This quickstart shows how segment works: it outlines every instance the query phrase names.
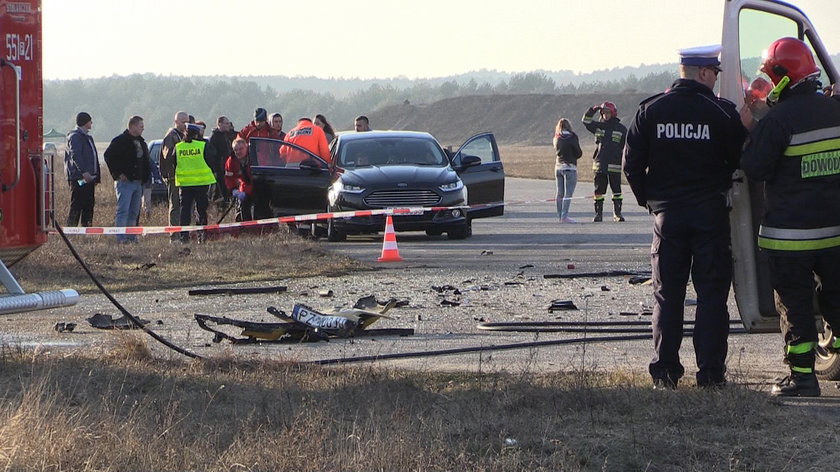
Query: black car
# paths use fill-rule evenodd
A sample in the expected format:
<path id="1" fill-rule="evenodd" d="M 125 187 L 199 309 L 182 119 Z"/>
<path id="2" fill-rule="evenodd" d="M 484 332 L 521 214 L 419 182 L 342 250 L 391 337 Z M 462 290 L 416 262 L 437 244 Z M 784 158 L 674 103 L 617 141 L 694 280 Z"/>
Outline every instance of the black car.
<path id="1" fill-rule="evenodd" d="M 502 215 L 504 211 L 504 172 L 493 133 L 484 133 L 471 137 L 454 153 L 446 151 L 430 133 L 399 131 L 374 131 L 340 134 L 331 145 L 331 163 L 293 144 L 265 138 L 251 138 L 252 171 L 257 199 L 261 204 L 257 212 L 259 217 L 395 208 L 451 207 L 469 205 L 476 208 L 454 208 L 395 215 L 394 220 L 395 231 L 424 231 L 431 236 L 446 233 L 450 239 L 462 239 L 471 235 L 471 219 Z M 341 241 L 349 234 L 377 233 L 384 229 L 384 215 L 374 215 L 328 220 L 312 226 L 314 235 L 326 235 L 330 241 Z"/>

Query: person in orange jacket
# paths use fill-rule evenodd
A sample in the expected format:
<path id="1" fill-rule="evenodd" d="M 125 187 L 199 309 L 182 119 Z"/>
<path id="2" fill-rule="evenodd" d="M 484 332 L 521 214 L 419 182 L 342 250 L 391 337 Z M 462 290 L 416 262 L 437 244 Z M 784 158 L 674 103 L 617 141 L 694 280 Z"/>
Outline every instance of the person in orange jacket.
<path id="1" fill-rule="evenodd" d="M 311 118 L 300 118 L 295 128 L 294 128 L 287 133 L 285 141 L 291 143 L 295 144 L 309 151 L 318 156 L 326 162 L 330 164 L 331 160 L 329 146 L 323 129 L 313 124 Z M 306 159 L 304 153 L 300 152 L 289 146 L 282 146 L 280 150 L 281 157 L 284 158 L 287 166 L 291 162 L 298 162 Z"/>

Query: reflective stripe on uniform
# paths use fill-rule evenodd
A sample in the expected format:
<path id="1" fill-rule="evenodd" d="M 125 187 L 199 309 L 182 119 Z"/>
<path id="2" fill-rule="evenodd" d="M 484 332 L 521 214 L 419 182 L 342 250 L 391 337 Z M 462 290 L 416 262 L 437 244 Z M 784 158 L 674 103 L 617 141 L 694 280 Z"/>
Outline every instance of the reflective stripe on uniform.
<path id="1" fill-rule="evenodd" d="M 623 200 L 623 194 L 619 193 L 617 194 L 613 194 L 612 199 L 614 201 L 619 200 Z"/>
<path id="2" fill-rule="evenodd" d="M 622 165 L 620 164 L 608 164 L 608 172 L 622 173 Z"/>
<path id="3" fill-rule="evenodd" d="M 833 127 L 814 130 L 792 135 L 789 146 L 784 151 L 784 156 L 801 158 L 800 178 L 809 178 L 840 174 L 840 127 Z"/>
<path id="4" fill-rule="evenodd" d="M 809 229 L 792 229 L 768 227 L 763 225 L 759 227 L 758 240 L 758 244 L 760 248 L 784 251 L 804 251 L 825 249 L 840 246 L 840 226 Z"/>
<path id="5" fill-rule="evenodd" d="M 792 366 L 791 365 L 790 370 L 794 372 L 808 374 L 813 373 L 813 368 L 809 367 L 804 367 Z"/>
<path id="6" fill-rule="evenodd" d="M 799 344 L 791 345 L 786 345 L 786 354 L 804 354 L 814 350 L 816 346 L 816 342 L 804 342 Z"/>
<path id="7" fill-rule="evenodd" d="M 832 348 L 836 349 L 840 349 L 840 338 L 836 338 L 836 336 L 832 344 Z"/>

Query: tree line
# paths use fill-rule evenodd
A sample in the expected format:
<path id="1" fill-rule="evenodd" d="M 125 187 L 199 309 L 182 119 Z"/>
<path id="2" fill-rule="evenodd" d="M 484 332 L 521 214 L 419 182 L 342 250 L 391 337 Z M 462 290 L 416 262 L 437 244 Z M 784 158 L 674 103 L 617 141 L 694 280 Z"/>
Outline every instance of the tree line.
<path id="1" fill-rule="evenodd" d="M 529 72 L 510 75 L 509 79 L 493 84 L 487 81 L 479 83 L 475 78 L 461 81 L 454 79 L 433 84 L 427 81 L 416 81 L 409 87 L 377 82 L 339 97 L 328 91 L 318 92 L 301 88 L 281 92 L 269 85 L 260 85 L 257 80 L 238 78 L 196 78 L 140 74 L 93 79 L 54 80 L 44 82 L 44 132 L 53 128 L 65 134 L 73 127 L 75 114 L 85 110 L 94 117 L 93 133 L 98 141 L 107 141 L 125 129 L 128 118 L 135 114 L 144 117 L 146 140 L 161 138 L 170 126 L 175 112 L 181 109 L 208 123 L 208 129 L 213 129 L 217 116 L 228 115 L 238 129 L 251 120 L 254 108 L 261 107 L 283 114 L 286 130 L 293 127 L 298 118 L 323 113 L 337 130 L 351 129 L 354 116 L 370 113 L 385 106 L 406 103 L 418 105 L 460 96 L 504 94 L 573 94 L 606 91 L 661 91 L 674 80 L 674 74 L 654 73 L 640 79 L 631 74 L 623 79 L 559 85 L 544 72 Z"/>
<path id="2" fill-rule="evenodd" d="M 85 110 L 94 117 L 93 133 L 97 141 L 107 141 L 122 132 L 132 114 L 144 117 L 147 140 L 161 138 L 171 125 L 174 112 L 183 110 L 205 121 L 211 130 L 218 115 L 228 115 L 238 130 L 249 122 L 256 107 L 283 114 L 286 131 L 293 127 L 299 117 L 324 114 L 336 130 L 352 129 L 353 117 L 362 114 L 369 115 L 386 106 L 402 104 L 423 105 L 450 98 L 477 95 L 557 94 L 568 95 L 603 93 L 613 95 L 617 93 L 658 93 L 668 88 L 677 77 L 677 64 L 626 67 L 580 75 L 567 71 L 537 71 L 513 74 L 484 70 L 447 78 L 412 80 L 401 78 L 382 80 L 295 78 L 279 76 L 225 77 L 184 77 L 143 74 L 86 79 L 44 81 L 44 132 L 53 128 L 66 134 L 73 126 L 76 113 Z M 757 70 L 759 58 L 745 61 L 742 70 Z"/>

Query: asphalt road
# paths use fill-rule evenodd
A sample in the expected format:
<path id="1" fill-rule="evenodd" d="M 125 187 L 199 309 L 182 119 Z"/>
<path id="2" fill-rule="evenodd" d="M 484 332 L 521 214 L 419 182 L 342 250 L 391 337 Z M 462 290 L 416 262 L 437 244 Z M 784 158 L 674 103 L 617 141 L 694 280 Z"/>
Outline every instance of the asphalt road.
<path id="1" fill-rule="evenodd" d="M 593 211 L 591 198 L 584 197 L 592 192 L 592 184 L 584 181 L 577 188 L 571 209 L 571 216 L 581 224 L 559 225 L 554 202 L 545 201 L 554 197 L 554 181 L 508 178 L 506 182 L 506 201 L 512 201 L 506 207 L 504 216 L 473 221 L 473 237 L 460 241 L 448 241 L 445 236 L 429 237 L 422 233 L 398 233 L 398 244 L 401 256 L 410 264 L 421 264 L 433 267 L 457 267 L 480 271 L 496 271 L 500 268 L 538 262 L 547 270 L 551 268 L 565 272 L 568 264 L 573 262 L 578 272 L 621 269 L 634 270 L 649 270 L 648 251 L 651 239 L 651 220 L 646 211 L 637 205 L 630 194 L 623 213 L 628 221 L 619 224 L 609 221 L 598 224 L 591 223 Z M 382 241 L 380 235 L 375 237 L 367 236 L 351 236 L 346 242 L 329 245 L 331 249 L 363 261 L 375 262 L 380 252 L 371 250 L 371 241 Z M 611 204 L 608 200 L 605 206 L 607 219 L 611 221 Z M 486 251 L 492 251 L 492 257 L 487 257 Z"/>

